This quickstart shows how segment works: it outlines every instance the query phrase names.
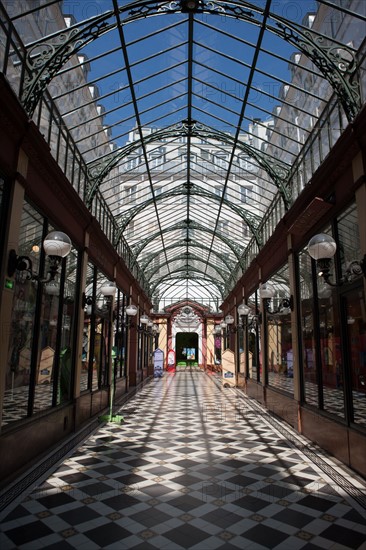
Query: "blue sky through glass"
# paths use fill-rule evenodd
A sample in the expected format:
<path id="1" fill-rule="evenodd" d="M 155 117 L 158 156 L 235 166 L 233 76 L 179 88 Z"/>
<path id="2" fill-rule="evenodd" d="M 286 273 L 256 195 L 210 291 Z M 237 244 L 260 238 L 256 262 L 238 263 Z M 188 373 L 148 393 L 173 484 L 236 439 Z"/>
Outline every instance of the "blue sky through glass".
<path id="1" fill-rule="evenodd" d="M 259 26 L 218 15 L 206 14 L 197 14 L 195 18 L 193 51 L 192 112 L 193 117 L 211 126 L 234 133 L 237 127 L 258 38 Z M 177 13 L 148 18 L 127 24 L 123 28 L 136 98 L 142 125 L 164 127 L 187 117 L 188 69 L 188 31 L 187 16 Z M 264 36 L 262 47 L 270 53 L 261 51 L 258 58 L 257 69 L 252 76 L 251 88 L 244 114 L 242 129 L 246 129 L 253 118 L 269 119 L 277 103 L 276 99 L 281 88 L 281 80 L 290 81 L 290 74 L 287 61 L 295 51 L 293 47 L 268 31 Z M 97 83 L 99 95 L 112 94 L 101 101 L 106 111 L 114 111 L 105 115 L 105 125 L 112 127 L 112 135 L 121 146 L 125 140 L 126 132 L 136 124 L 122 50 L 118 51 L 92 63 L 88 78 L 92 81 L 121 67 L 121 71 Z M 74 16 L 77 22 L 113 10 L 112 0 L 75 1 L 67 0 L 63 2 L 63 11 Z M 306 14 L 315 8 L 315 2 L 311 0 L 297 1 L 273 0 L 271 8 L 272 12 L 300 23 Z M 90 58 L 121 46 L 117 30 L 113 30 L 89 44 L 83 51 Z M 250 5 L 263 8 L 266 2 L 259 0 Z M 285 59 L 283 61 L 270 55 L 273 50 Z M 129 2 L 120 2 L 119 6 L 127 6 Z M 256 19 L 261 22 L 261 17 L 256 15 Z M 280 80 L 274 79 L 274 73 Z"/>

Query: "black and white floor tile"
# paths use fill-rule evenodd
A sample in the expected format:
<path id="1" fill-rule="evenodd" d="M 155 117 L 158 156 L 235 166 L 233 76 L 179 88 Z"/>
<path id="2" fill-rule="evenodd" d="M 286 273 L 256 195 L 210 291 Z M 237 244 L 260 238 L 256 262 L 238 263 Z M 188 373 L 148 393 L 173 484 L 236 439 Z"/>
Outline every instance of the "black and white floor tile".
<path id="1" fill-rule="evenodd" d="M 307 442 L 286 425 L 274 419 L 239 390 L 222 388 L 219 379 L 191 369 L 165 375 L 162 379 L 154 379 L 123 406 L 122 411 L 125 420 L 123 424 L 105 423 L 62 463 L 58 468 L 14 506 L 9 506 L 1 516 L 0 549 L 38 550 L 43 547 L 52 550 L 124 550 L 185 549 L 200 550 L 275 549 L 279 550 L 366 549 L 366 485 L 363 480 L 318 451 L 316 461 L 312 461 Z"/>

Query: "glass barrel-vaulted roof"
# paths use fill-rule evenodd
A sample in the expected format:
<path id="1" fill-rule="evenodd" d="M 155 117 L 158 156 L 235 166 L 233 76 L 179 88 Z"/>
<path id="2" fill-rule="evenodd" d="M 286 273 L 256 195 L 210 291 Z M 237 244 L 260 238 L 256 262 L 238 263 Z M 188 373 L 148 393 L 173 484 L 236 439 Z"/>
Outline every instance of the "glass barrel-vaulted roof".
<path id="1" fill-rule="evenodd" d="M 25 47 L 26 76 L 19 87 L 19 97 L 28 113 L 41 127 L 48 124 L 39 102 L 47 96 L 53 101 L 87 168 L 87 182 L 79 192 L 94 214 L 99 211 L 95 203 L 102 201 L 113 218 L 116 248 L 123 242 L 142 271 L 149 293 L 159 307 L 187 299 L 218 306 L 271 234 L 280 219 L 300 193 L 345 126 L 354 119 L 363 104 L 358 66 L 363 62 L 366 21 L 366 3 L 362 0 L 298 0 L 291 3 L 279 0 L 234 1 L 178 0 L 167 2 L 101 0 L 90 3 L 67 1 L 13 1 L 7 12 Z M 312 163 L 309 169 L 306 156 L 314 134 L 324 123 L 326 116 L 329 130 L 320 150 L 311 149 Z M 12 75 L 11 59 L 7 66 L 8 75 Z"/>

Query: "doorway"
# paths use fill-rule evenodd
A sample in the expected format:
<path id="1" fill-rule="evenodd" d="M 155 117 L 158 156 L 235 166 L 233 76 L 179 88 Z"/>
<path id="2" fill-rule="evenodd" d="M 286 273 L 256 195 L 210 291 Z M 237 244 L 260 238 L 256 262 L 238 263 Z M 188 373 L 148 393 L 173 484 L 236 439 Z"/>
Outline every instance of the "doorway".
<path id="1" fill-rule="evenodd" d="M 191 332 L 180 332 L 176 334 L 176 366 L 198 366 L 198 334 Z"/>

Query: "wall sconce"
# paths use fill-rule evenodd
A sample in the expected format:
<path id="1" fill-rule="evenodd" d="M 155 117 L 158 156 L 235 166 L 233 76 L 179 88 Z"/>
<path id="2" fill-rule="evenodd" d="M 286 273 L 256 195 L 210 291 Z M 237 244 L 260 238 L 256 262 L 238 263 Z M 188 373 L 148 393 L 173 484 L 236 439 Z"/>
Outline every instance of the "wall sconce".
<path id="1" fill-rule="evenodd" d="M 125 311 L 126 315 L 130 318 L 132 318 L 136 316 L 138 312 L 138 308 L 135 305 L 131 304 L 127 306 Z M 136 325 L 130 321 L 122 323 L 127 327 L 132 327 Z"/>
<path id="2" fill-rule="evenodd" d="M 330 272 L 332 259 L 336 252 L 337 246 L 335 240 L 330 236 L 326 234 L 318 234 L 311 238 L 308 244 L 308 253 L 316 262 L 319 269 L 318 275 L 323 277 L 324 281 L 331 286 L 340 286 L 345 283 L 350 282 L 355 278 L 360 276 L 363 274 L 366 278 L 366 253 L 363 258 L 364 259 L 351 261 L 346 270 L 344 277 L 341 278 L 338 284 L 330 281 Z"/>
<path id="3" fill-rule="evenodd" d="M 323 280 L 322 279 L 321 284 L 318 285 L 318 298 L 323 299 L 329 299 L 332 294 L 332 290 L 330 286 Z"/>
<path id="4" fill-rule="evenodd" d="M 218 324 L 214 325 L 214 334 L 218 336 L 221 335 L 221 331 L 222 329 L 221 324 Z"/>
<path id="5" fill-rule="evenodd" d="M 255 328 L 259 323 L 260 325 L 262 321 L 262 317 L 261 313 L 253 315 L 249 318 L 249 314 L 250 315 L 252 311 L 250 307 L 247 304 L 243 303 L 239 305 L 237 309 L 238 315 L 239 315 L 241 319 L 242 317 L 247 318 L 247 322 L 243 322 L 241 326 L 244 328 L 245 326 L 249 328 L 250 329 Z"/>
<path id="6" fill-rule="evenodd" d="M 105 311 L 112 307 L 113 303 L 113 299 L 115 295 L 116 291 L 116 286 L 115 282 L 111 281 L 107 281 L 105 282 L 104 282 L 100 289 L 101 294 L 104 296 L 105 300 L 105 304 L 102 309 Z"/>
<path id="7" fill-rule="evenodd" d="M 244 303 L 243 303 L 238 306 L 237 311 L 240 317 L 241 316 L 248 316 L 251 311 L 250 307 L 248 306 Z"/>
<path id="8" fill-rule="evenodd" d="M 149 317 L 145 314 L 144 314 L 142 315 L 141 315 L 140 319 L 140 323 L 143 325 L 148 325 L 149 321 Z"/>
<path id="9" fill-rule="evenodd" d="M 266 311 L 271 315 L 276 315 L 284 313 L 289 309 L 292 311 L 293 309 L 293 298 L 292 294 L 289 298 L 286 297 L 281 299 L 277 308 L 275 309 L 271 309 L 270 306 L 271 299 L 275 297 L 275 289 L 273 285 L 269 283 L 264 283 L 260 285 L 259 290 L 260 296 L 263 301 Z"/>
<path id="10" fill-rule="evenodd" d="M 138 328 L 138 330 L 147 334 L 148 335 L 155 335 L 158 327 L 157 325 L 154 325 L 153 321 L 145 314 L 140 318 L 140 324 L 141 322 L 144 326 L 140 328 Z M 154 329 L 155 326 L 155 330 Z"/>
<path id="11" fill-rule="evenodd" d="M 82 295 L 81 305 L 82 309 L 85 309 L 87 305 L 88 306 L 92 306 L 93 302 L 93 297 L 89 295 L 89 296 L 84 293 Z"/>
<path id="12" fill-rule="evenodd" d="M 53 281 L 58 271 L 62 258 L 66 257 L 70 252 L 72 247 L 71 241 L 67 234 L 59 231 L 52 231 L 44 238 L 43 246 L 45 253 L 49 258 L 49 276 L 45 279 L 40 279 L 38 275 L 33 273 L 32 260 L 27 256 L 18 256 L 14 249 L 10 250 L 9 255 L 7 272 L 9 277 L 12 277 L 15 273 L 17 271 L 25 272 L 26 279 L 46 283 Z"/>
<path id="13" fill-rule="evenodd" d="M 234 317 L 231 315 L 227 315 L 225 318 L 225 320 L 226 324 L 230 326 L 231 325 L 234 323 Z"/>
<path id="14" fill-rule="evenodd" d="M 148 333 L 149 331 L 149 329 L 152 325 L 153 324 L 147 314 L 143 313 L 140 317 L 140 322 L 141 326 L 138 327 L 138 331 Z"/>
<path id="15" fill-rule="evenodd" d="M 112 281 L 106 281 L 102 286 L 100 290 L 106 299 L 108 305 L 110 305 L 111 304 L 116 291 L 116 284 Z"/>
<path id="16" fill-rule="evenodd" d="M 238 328 L 238 326 L 233 326 L 234 322 L 234 317 L 230 314 L 226 316 L 224 322 L 226 329 L 227 336 L 228 335 L 233 334 L 237 332 Z"/>
<path id="17" fill-rule="evenodd" d="M 54 280 L 49 281 L 51 282 L 46 283 L 44 288 L 47 295 L 54 296 L 58 296 L 60 291 L 60 286 L 58 282 Z"/>
<path id="18" fill-rule="evenodd" d="M 105 281 L 100 289 L 101 294 L 105 297 L 106 301 L 106 306 L 109 307 L 112 303 L 113 297 L 115 296 L 116 288 L 116 284 L 112 281 Z M 83 292 L 81 305 L 83 310 L 87 306 L 92 306 L 94 302 L 93 296 L 84 294 Z"/>
<path id="19" fill-rule="evenodd" d="M 126 309 L 126 313 L 129 317 L 133 317 L 137 315 L 137 312 L 138 310 L 136 306 L 132 304 L 130 304 Z"/>

